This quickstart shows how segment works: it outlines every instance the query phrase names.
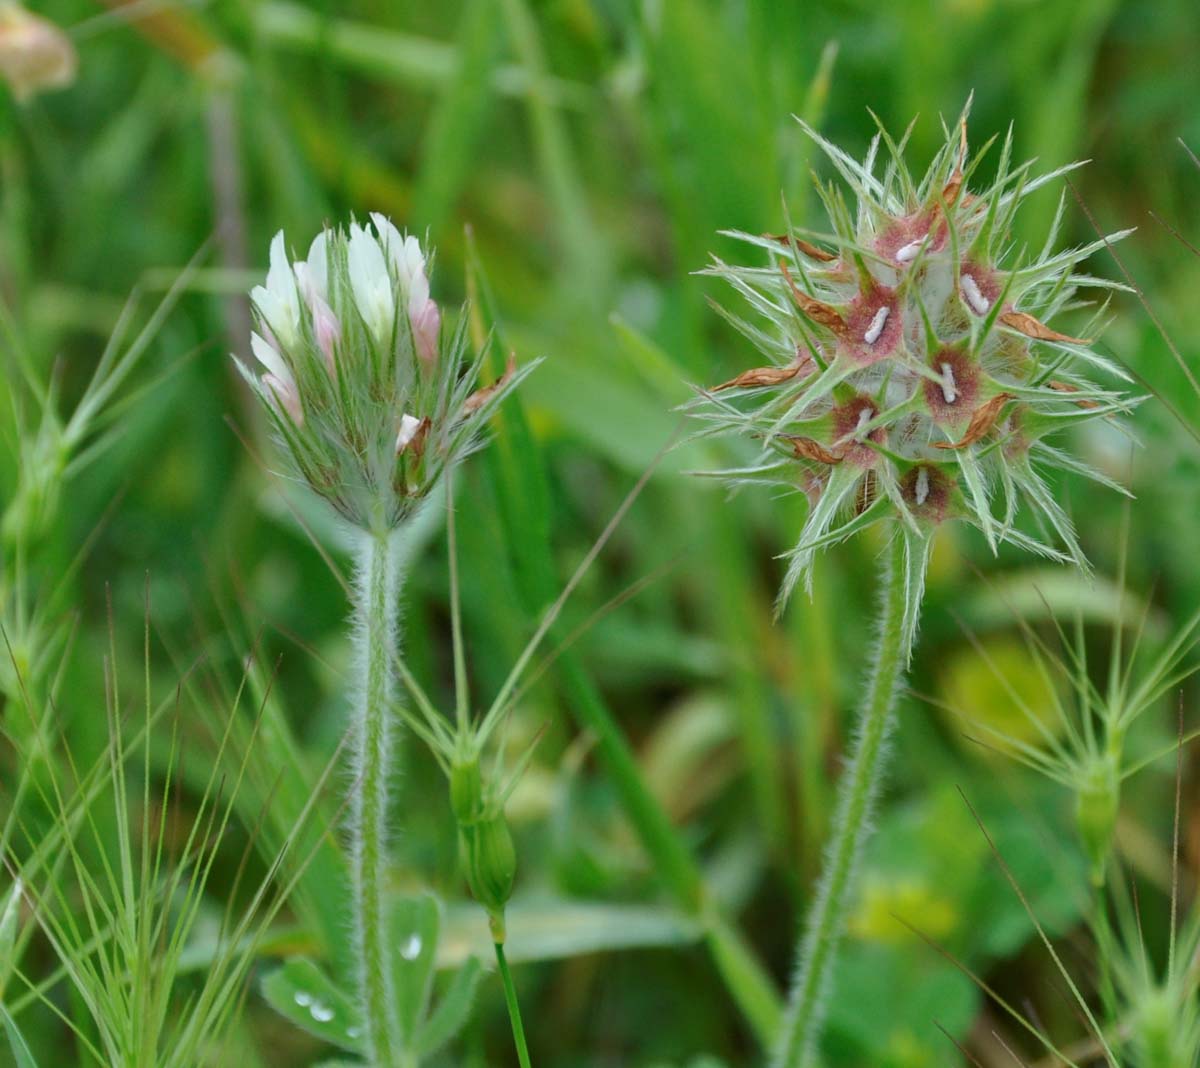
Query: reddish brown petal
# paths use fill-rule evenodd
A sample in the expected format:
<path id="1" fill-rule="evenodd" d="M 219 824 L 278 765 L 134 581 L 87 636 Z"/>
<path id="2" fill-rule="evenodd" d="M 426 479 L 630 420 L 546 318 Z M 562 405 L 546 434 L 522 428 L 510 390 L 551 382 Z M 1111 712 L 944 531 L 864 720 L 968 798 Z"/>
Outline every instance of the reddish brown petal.
<path id="1" fill-rule="evenodd" d="M 1070 393 L 1074 393 L 1079 391 L 1079 387 L 1057 380 L 1051 380 L 1046 384 L 1052 389 L 1059 392 Z M 1098 402 L 1087 399 L 1082 399 L 1075 402 L 1081 408 L 1090 410 L 1098 408 L 1100 406 Z"/>
<path id="2" fill-rule="evenodd" d="M 790 436 L 788 440 L 790 440 L 797 458 L 810 460 L 831 465 L 841 462 L 842 456 L 827 449 L 818 442 L 810 438 L 799 436 Z"/>
<path id="3" fill-rule="evenodd" d="M 784 244 L 791 244 L 809 258 L 822 262 L 831 262 L 836 260 L 838 256 L 825 250 L 814 244 L 803 239 L 786 234 L 764 234 L 765 238 Z"/>
<path id="4" fill-rule="evenodd" d="M 962 168 L 967 156 L 967 132 L 965 119 L 960 126 L 960 151 L 959 158 L 950 179 L 942 192 L 943 202 L 948 206 L 953 206 L 957 199 L 962 188 L 964 177 Z"/>
<path id="5" fill-rule="evenodd" d="M 403 451 L 411 451 L 415 460 L 420 460 L 424 452 L 431 424 L 430 418 L 426 415 L 421 421 L 413 436 Z"/>
<path id="6" fill-rule="evenodd" d="M 1009 310 L 1001 313 L 999 317 L 1000 322 L 1028 337 L 1037 340 L 1062 342 L 1087 345 L 1089 341 L 1060 333 L 1046 326 L 1029 314 L 1014 310 Z"/>
<path id="7" fill-rule="evenodd" d="M 507 359 L 505 371 L 495 382 L 472 393 L 464 402 L 463 413 L 467 415 L 479 410 L 495 393 L 510 381 L 516 370 L 515 357 L 511 352 Z"/>
<path id="8" fill-rule="evenodd" d="M 824 303 L 800 291 L 794 282 L 788 269 L 786 262 L 780 259 L 779 264 L 782 273 L 791 291 L 794 300 L 804 314 L 814 321 L 835 331 L 841 331 L 844 327 L 844 322 L 841 316 L 833 306 Z"/>
<path id="9" fill-rule="evenodd" d="M 754 388 L 778 385 L 795 377 L 801 370 L 800 363 L 794 363 L 786 367 L 766 367 L 750 369 L 727 381 L 711 388 L 713 392 L 736 388 Z"/>
<path id="10" fill-rule="evenodd" d="M 954 443 L 935 443 L 935 448 L 946 450 L 951 449 L 961 449 L 973 444 L 981 439 L 992 429 L 1006 403 L 1014 398 L 1012 394 L 1001 392 L 983 404 L 974 412 L 962 439 Z"/>

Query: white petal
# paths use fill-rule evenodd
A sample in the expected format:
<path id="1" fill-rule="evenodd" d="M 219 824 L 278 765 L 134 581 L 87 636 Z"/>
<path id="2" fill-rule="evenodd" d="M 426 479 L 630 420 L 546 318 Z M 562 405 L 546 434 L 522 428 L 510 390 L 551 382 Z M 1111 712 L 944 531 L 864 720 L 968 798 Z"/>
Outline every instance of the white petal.
<path id="1" fill-rule="evenodd" d="M 280 381 L 294 386 L 294 378 L 288 366 L 276 349 L 271 345 L 256 332 L 251 332 L 251 345 L 253 353 L 266 370 L 270 374 Z"/>
<path id="2" fill-rule="evenodd" d="M 356 224 L 351 224 L 348 246 L 348 263 L 350 279 L 355 301 L 361 316 L 376 339 L 380 342 L 390 335 L 394 323 L 395 307 L 390 274 L 387 269 L 382 252 L 375 238 Z"/>
<path id="3" fill-rule="evenodd" d="M 286 255 L 283 233 L 279 231 L 272 240 L 270 247 L 270 265 L 267 276 L 265 290 L 257 286 L 252 293 L 252 297 L 275 334 L 286 348 L 295 342 L 299 326 L 300 309 L 295 277 Z"/>
<path id="4" fill-rule="evenodd" d="M 394 265 L 398 265 L 404 241 L 399 231 L 387 217 L 377 212 L 370 214 L 380 244 Z"/>
<path id="5" fill-rule="evenodd" d="M 327 302 L 329 298 L 329 289 L 327 241 L 327 232 L 322 230 L 311 243 L 306 261 L 303 263 L 305 282 L 318 297 Z M 300 278 L 302 263 L 296 263 L 297 278 Z"/>
<path id="6" fill-rule="evenodd" d="M 399 431 L 396 442 L 396 454 L 402 453 L 412 441 L 422 422 L 410 414 L 404 413 L 401 418 Z"/>

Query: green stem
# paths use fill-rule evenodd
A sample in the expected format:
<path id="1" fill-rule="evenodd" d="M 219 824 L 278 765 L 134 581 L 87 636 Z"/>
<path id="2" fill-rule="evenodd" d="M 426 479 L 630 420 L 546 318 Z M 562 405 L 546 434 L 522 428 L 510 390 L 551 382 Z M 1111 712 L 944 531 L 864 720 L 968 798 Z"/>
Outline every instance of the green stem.
<path id="1" fill-rule="evenodd" d="M 507 962 L 502 943 L 496 941 L 494 945 L 499 971 L 502 981 L 520 1068 L 531 1068 L 531 1064 L 515 988 Z"/>
<path id="2" fill-rule="evenodd" d="M 352 821 L 354 892 L 353 907 L 362 1009 L 371 1064 L 377 1068 L 393 1068 L 397 1063 L 400 1042 L 390 956 L 387 950 L 387 917 L 384 902 L 384 871 L 386 863 L 386 820 L 388 779 L 390 767 L 390 718 L 394 687 L 391 660 L 395 645 L 397 594 L 390 537 L 384 531 L 365 536 L 361 545 L 356 631 L 360 693 L 355 726 L 357 767 L 356 788 L 352 803 Z"/>
<path id="3" fill-rule="evenodd" d="M 797 971 L 772 1061 L 772 1068 L 807 1068 L 823 1027 L 828 992 L 857 867 L 883 777 L 887 738 L 892 726 L 896 692 L 908 657 L 903 628 L 906 586 L 904 539 L 899 531 L 893 537 L 880 626 L 880 638 L 850 762 L 839 783 L 839 801 L 824 869 L 801 941 Z"/>

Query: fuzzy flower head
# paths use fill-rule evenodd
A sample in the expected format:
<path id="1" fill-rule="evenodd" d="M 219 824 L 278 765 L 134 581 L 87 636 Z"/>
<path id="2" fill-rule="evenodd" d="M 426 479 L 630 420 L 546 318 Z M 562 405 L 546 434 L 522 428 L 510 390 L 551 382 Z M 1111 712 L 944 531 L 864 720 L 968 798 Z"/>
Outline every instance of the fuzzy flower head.
<path id="1" fill-rule="evenodd" d="M 492 410 L 532 365 L 517 372 L 511 363 L 500 381 L 478 388 L 479 358 L 468 359 L 465 315 L 452 335 L 444 338 L 438 305 L 431 299 L 425 252 L 415 237 L 403 235 L 386 217 L 373 213 L 369 225 L 324 230 L 314 238 L 304 259 L 290 258 L 282 231 L 271 241 L 268 276 L 251 293 L 257 327 L 249 340 L 257 368 L 237 364 L 266 407 L 275 430 L 297 473 L 353 525 L 366 530 L 389 530 L 400 524 L 424 498 L 448 466 L 477 447 L 482 427 Z"/>
<path id="2" fill-rule="evenodd" d="M 968 155 L 965 112 L 921 180 L 909 175 L 902 149 L 881 129 L 861 164 L 808 128 L 850 190 L 851 203 L 839 186 L 817 187 L 831 222 L 829 234 L 792 230 L 781 236 L 733 235 L 767 252 L 767 266 L 742 268 L 717 261 L 706 272 L 727 280 L 753 308 L 753 318 L 724 314 L 771 362 L 700 393 L 692 414 L 708 423 L 706 433 L 738 433 L 753 442 L 756 452 L 746 466 L 713 473 L 734 483 L 763 482 L 806 494 L 811 508 L 798 543 L 789 553 L 781 606 L 802 577 L 809 584 L 814 553 L 880 520 L 894 520 L 907 549 L 909 637 L 915 625 L 932 533 L 944 521 L 964 520 L 980 529 L 992 547 L 1006 540 L 1046 556 L 1085 565 L 1072 524 L 1042 476 L 1045 468 L 1060 468 L 1108 481 L 1047 440 L 1057 430 L 1128 409 L 1129 401 L 1089 380 L 1095 370 L 1125 377 L 1084 340 L 1045 325 L 1059 313 L 1083 306 L 1075 298 L 1077 285 L 1113 286 L 1079 273 L 1079 262 L 1121 233 L 1081 248 L 1053 251 L 1065 199 L 1039 253 L 1013 246 L 1011 222 L 1024 197 L 1062 172 L 1030 180 L 1030 164 L 1012 166 L 1010 130 L 992 183 L 975 193 L 968 186 L 984 152 Z M 1015 525 L 1021 500 L 1028 502 L 1043 536 L 1035 537 Z M 1098 312 L 1084 332 L 1100 327 Z"/>

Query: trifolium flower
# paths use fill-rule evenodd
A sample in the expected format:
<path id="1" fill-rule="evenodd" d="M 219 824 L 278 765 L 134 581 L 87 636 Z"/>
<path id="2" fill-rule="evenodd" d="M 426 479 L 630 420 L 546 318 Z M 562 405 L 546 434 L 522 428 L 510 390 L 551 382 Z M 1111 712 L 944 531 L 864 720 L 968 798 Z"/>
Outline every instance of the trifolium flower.
<path id="1" fill-rule="evenodd" d="M 465 316 L 450 337 L 442 336 L 440 311 L 431 297 L 426 255 L 416 238 L 402 233 L 385 217 L 374 213 L 368 225 L 324 230 L 312 240 L 305 259 L 290 257 L 282 231 L 271 242 L 267 279 L 251 292 L 257 327 L 249 340 L 257 369 L 237 361 L 244 375 L 266 405 L 272 424 L 297 472 L 347 520 L 365 531 L 388 531 L 403 521 L 453 462 L 472 450 L 491 411 L 532 365 L 517 371 L 511 362 L 499 381 L 480 389 L 477 381 L 482 357 L 468 358 Z"/>
<path id="2" fill-rule="evenodd" d="M 967 186 L 986 150 L 968 156 L 965 112 L 922 179 L 911 177 L 899 146 L 881 129 L 861 164 L 808 128 L 854 196 L 852 205 L 836 186 L 818 186 L 832 232 L 789 231 L 782 235 L 731 234 L 767 252 L 766 265 L 742 268 L 718 260 L 705 272 L 725 278 L 749 303 L 755 318 L 724 314 L 771 362 L 701 392 L 692 413 L 710 424 L 707 433 L 737 433 L 755 442 L 756 456 L 738 469 L 712 472 L 734 483 L 763 482 L 806 494 L 811 507 L 798 543 L 789 553 L 780 606 L 802 578 L 809 584 L 814 553 L 880 520 L 895 520 L 907 554 L 907 636 L 913 636 L 933 530 L 944 521 L 963 519 L 981 529 L 992 547 L 1005 540 L 1052 558 L 1085 564 L 1071 521 L 1042 477 L 1044 467 L 1074 471 L 1110 485 L 1107 479 L 1046 440 L 1057 430 L 1129 409 L 1129 401 L 1085 377 L 1094 370 L 1125 377 L 1084 340 L 1044 325 L 1057 314 L 1078 308 L 1076 286 L 1112 284 L 1079 273 L 1078 262 L 1124 233 L 1070 251 L 1053 252 L 1065 200 L 1039 253 L 1013 247 L 1012 220 L 1025 196 L 1069 168 L 1030 180 L 1031 163 L 1013 167 L 1011 130 L 1002 148 L 995 180 L 975 194 Z M 1044 536 L 1034 537 L 1016 526 L 1019 501 L 1028 501 Z M 1085 332 L 1099 327 L 1097 312 Z"/>
<path id="3" fill-rule="evenodd" d="M 68 86 L 75 80 L 78 63 L 77 53 L 69 37 L 55 24 L 15 3 L 0 0 L 0 75 L 9 84 L 18 100 L 27 100 L 39 92 Z"/>

